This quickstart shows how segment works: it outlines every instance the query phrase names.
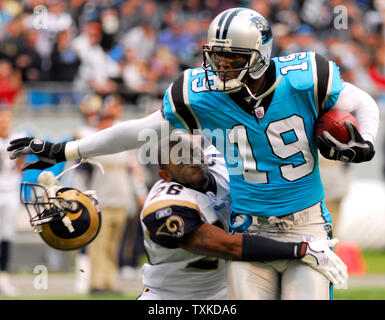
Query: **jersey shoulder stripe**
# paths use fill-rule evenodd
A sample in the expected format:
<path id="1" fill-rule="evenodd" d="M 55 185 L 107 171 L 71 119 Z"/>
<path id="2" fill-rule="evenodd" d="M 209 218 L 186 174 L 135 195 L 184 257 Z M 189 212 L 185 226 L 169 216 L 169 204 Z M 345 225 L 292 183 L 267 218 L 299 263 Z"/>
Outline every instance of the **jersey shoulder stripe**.
<path id="1" fill-rule="evenodd" d="M 329 60 L 317 53 L 311 52 L 312 60 L 312 66 L 314 78 L 314 98 L 318 115 L 322 115 L 325 111 L 326 112 L 334 105 L 338 98 L 340 92 L 343 88 L 343 82 L 340 76 L 339 68 L 334 62 Z"/>
<path id="2" fill-rule="evenodd" d="M 164 105 L 163 108 L 170 108 L 174 114 L 183 124 L 186 129 L 192 134 L 195 129 L 200 129 L 200 125 L 199 121 L 190 105 L 189 98 L 189 85 L 188 81 L 189 77 L 189 70 L 185 70 L 173 83 L 170 87 L 168 91 L 168 101 L 170 105 L 167 107 L 167 101 L 164 101 Z"/>
<path id="3" fill-rule="evenodd" d="M 326 102 L 327 95 L 329 87 L 329 82 L 331 82 L 331 79 L 329 78 L 330 72 L 329 62 L 325 58 L 320 55 L 316 53 L 315 56 L 315 64 L 314 68 L 316 68 L 317 77 L 317 81 L 316 85 L 318 106 L 319 114 L 323 112 L 323 108 Z"/>
<path id="4" fill-rule="evenodd" d="M 144 208 L 141 214 L 141 218 L 142 220 L 147 216 L 159 210 L 172 206 L 178 206 L 187 207 L 196 210 L 200 215 L 200 210 L 198 205 L 192 202 L 187 201 L 183 200 L 160 200 L 150 204 Z"/>

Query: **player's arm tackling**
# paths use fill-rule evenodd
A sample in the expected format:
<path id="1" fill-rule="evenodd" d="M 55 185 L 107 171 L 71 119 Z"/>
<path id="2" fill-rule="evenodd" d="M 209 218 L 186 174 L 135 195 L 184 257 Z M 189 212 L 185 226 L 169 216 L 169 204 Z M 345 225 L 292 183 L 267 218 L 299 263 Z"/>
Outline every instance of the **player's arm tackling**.
<path id="1" fill-rule="evenodd" d="M 196 254 L 218 257 L 229 260 L 242 261 L 270 261 L 278 259 L 299 259 L 308 264 L 313 268 L 322 273 L 338 288 L 345 288 L 348 276 L 346 266 L 338 256 L 331 251 L 329 247 L 335 246 L 337 240 L 327 240 L 311 242 L 281 242 L 255 235 L 229 234 L 222 229 L 213 225 L 207 224 L 202 224 L 199 228 L 186 236 L 183 242 L 178 245 L 182 248 Z"/>

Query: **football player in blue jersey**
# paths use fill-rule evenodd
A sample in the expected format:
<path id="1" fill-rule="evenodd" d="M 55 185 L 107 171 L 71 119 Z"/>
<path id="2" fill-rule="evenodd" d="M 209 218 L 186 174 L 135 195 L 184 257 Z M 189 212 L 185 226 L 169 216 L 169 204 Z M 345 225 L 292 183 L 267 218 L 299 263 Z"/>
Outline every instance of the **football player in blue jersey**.
<path id="1" fill-rule="evenodd" d="M 160 138 L 174 128 L 184 129 L 193 134 L 199 133 L 209 137 L 224 156 L 230 177 L 231 212 L 230 217 L 231 232 L 257 234 L 283 241 L 321 240 L 330 237 L 331 225 L 330 215 L 324 203 L 324 194 L 318 167 L 318 149 L 327 159 L 358 163 L 371 160 L 374 155 L 374 141 L 377 133 L 379 117 L 378 106 L 368 94 L 351 84 L 342 81 L 336 64 L 313 52 L 301 52 L 282 57 L 271 58 L 273 35 L 269 24 L 265 18 L 255 11 L 245 8 L 233 8 L 220 13 L 209 26 L 207 43 L 203 48 L 204 61 L 201 68 L 187 69 L 166 89 L 162 109 L 142 119 L 127 121 L 78 141 L 53 144 L 32 138 L 19 139 L 11 142 L 8 148 L 11 158 L 31 153 L 38 155 L 40 160 L 25 165 L 25 169 L 43 169 L 57 162 L 117 152 L 127 149 L 137 148 L 145 143 L 141 129 L 154 129 Z M 230 277 L 233 299 L 332 299 L 332 285 L 323 275 L 297 261 L 280 260 L 270 262 L 232 263 Z M 314 130 L 318 117 L 333 108 L 343 110 L 353 114 L 357 120 L 360 131 L 350 122 L 345 123 L 351 136 L 348 143 L 340 143 L 325 130 L 322 137 L 314 137 Z"/>

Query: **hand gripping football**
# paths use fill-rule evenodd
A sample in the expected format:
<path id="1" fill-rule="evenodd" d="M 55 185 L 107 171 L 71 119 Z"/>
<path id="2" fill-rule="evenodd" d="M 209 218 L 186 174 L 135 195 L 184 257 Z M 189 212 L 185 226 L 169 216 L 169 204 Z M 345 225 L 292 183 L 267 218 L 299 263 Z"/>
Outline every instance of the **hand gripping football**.
<path id="1" fill-rule="evenodd" d="M 353 115 L 344 111 L 335 109 L 327 112 L 320 117 L 316 125 L 315 132 L 316 136 L 322 137 L 322 132 L 327 131 L 336 139 L 342 143 L 348 143 L 350 137 L 349 133 L 345 124 L 346 120 L 351 121 L 356 127 L 359 130 L 358 124 L 356 120 Z"/>

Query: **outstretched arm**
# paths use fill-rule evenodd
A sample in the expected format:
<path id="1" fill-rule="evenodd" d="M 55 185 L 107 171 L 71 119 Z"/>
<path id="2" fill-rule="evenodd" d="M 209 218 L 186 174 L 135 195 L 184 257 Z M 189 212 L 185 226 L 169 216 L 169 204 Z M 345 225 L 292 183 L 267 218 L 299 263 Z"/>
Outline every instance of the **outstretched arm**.
<path id="1" fill-rule="evenodd" d="M 156 142 L 164 136 L 169 134 L 173 128 L 162 116 L 161 112 L 158 111 L 142 119 L 129 120 L 103 130 L 77 141 L 54 143 L 28 137 L 12 140 L 7 149 L 10 153 L 10 158 L 14 159 L 27 154 L 34 154 L 40 159 L 34 162 L 25 164 L 22 170 L 33 169 L 45 169 L 59 162 L 108 154 L 117 153 L 129 149 L 135 149 L 147 142 L 146 138 L 151 137 Z"/>
<path id="2" fill-rule="evenodd" d="M 160 139 L 162 134 L 168 134 L 172 129 L 168 121 L 164 119 L 160 111 L 157 111 L 144 118 L 131 120 L 123 122 L 84 138 L 78 141 L 75 141 L 68 143 L 68 149 L 66 155 L 67 159 L 84 157 L 86 158 L 100 155 L 116 153 L 126 150 L 139 148 L 141 146 L 146 142 L 145 137 L 149 135 L 150 131 L 157 134 L 156 135 L 158 139 L 156 142 Z"/>

